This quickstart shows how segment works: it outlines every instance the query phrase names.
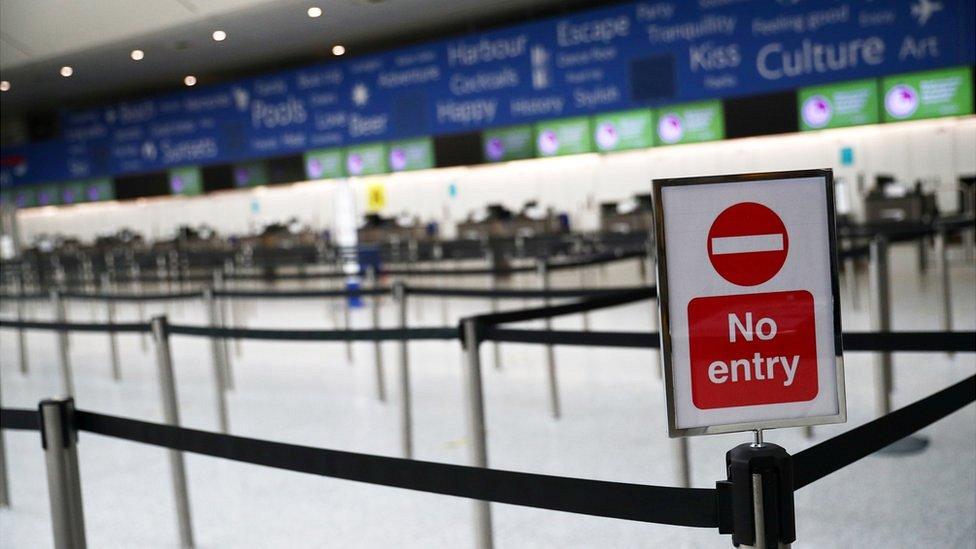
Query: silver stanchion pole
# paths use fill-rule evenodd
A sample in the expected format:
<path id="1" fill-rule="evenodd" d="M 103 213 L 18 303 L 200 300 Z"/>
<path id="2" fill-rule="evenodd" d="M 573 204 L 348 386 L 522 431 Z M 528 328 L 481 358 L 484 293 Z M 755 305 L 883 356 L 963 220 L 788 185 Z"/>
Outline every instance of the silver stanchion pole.
<path id="1" fill-rule="evenodd" d="M 230 301 L 230 322 L 233 327 L 245 327 L 244 325 L 240 299 L 233 297 Z M 224 269 L 228 276 L 233 276 L 236 272 L 236 266 L 233 259 L 226 259 Z M 241 338 L 233 338 L 234 351 L 234 355 L 237 359 L 242 357 L 242 342 Z"/>
<path id="2" fill-rule="evenodd" d="M 0 508 L 6 508 L 10 506 L 9 488 L 8 475 L 6 461 L 5 441 L 4 436 L 4 430 L 0 428 Z M 0 402 L 0 409 L 2 409 L 2 402 Z"/>
<path id="3" fill-rule="evenodd" d="M 854 257 L 848 257 L 842 261 L 844 272 L 844 276 L 850 302 L 853 309 L 858 310 L 860 306 L 860 296 L 857 273 L 857 259 Z"/>
<path id="4" fill-rule="evenodd" d="M 644 283 L 648 286 L 654 286 L 656 283 L 656 249 L 653 240 L 649 239 L 645 243 L 645 255 L 644 262 L 646 266 L 644 270 Z M 658 329 L 658 307 L 651 307 L 650 322 L 650 328 L 653 333 Z M 653 350 L 658 359 L 653 362 L 658 366 L 654 369 L 657 379 L 663 379 L 663 363 L 659 360 L 660 356 L 659 350 Z"/>
<path id="5" fill-rule="evenodd" d="M 350 300 L 352 296 L 347 292 L 342 297 L 343 323 L 343 329 L 347 330 L 351 330 L 351 313 Z M 353 345 L 351 340 L 346 340 L 345 345 L 347 360 L 351 365 L 354 361 L 353 350 Z M 348 290 L 348 285 L 340 278 L 340 289 Z"/>
<path id="6" fill-rule="evenodd" d="M 561 415 L 558 387 L 558 383 L 555 364 L 554 351 L 554 347 L 550 344 L 546 344 L 545 348 L 546 356 L 547 372 L 551 410 L 553 418 L 558 419 Z M 543 291 L 549 291 L 549 271 L 547 261 L 543 258 L 539 258 L 537 265 L 537 271 L 540 281 L 540 286 Z M 546 317 L 545 322 L 545 330 L 552 330 L 552 321 L 550 317 Z M 544 297 L 544 305 L 549 306 L 550 302 L 550 298 Z"/>
<path id="7" fill-rule="evenodd" d="M 74 401 L 69 397 L 41 400 L 39 407 L 42 430 L 42 445 L 45 457 L 54 543 L 55 549 L 85 549 L 86 542 L 80 478 L 76 445 L 77 441 L 77 433 L 73 427 Z"/>
<path id="8" fill-rule="evenodd" d="M 412 422 L 412 405 L 410 385 L 408 339 L 404 336 L 399 343 L 399 360 L 401 399 L 401 414 L 400 419 L 402 452 L 404 457 L 409 459 L 413 457 Z M 408 310 L 406 285 L 401 281 L 396 281 L 393 287 L 393 296 L 398 305 L 399 321 L 399 328 L 405 330 L 408 326 Z"/>
<path id="9" fill-rule="evenodd" d="M 375 375 L 376 381 L 377 397 L 382 402 L 386 401 L 385 379 L 383 366 L 382 341 L 376 338 L 373 342 Z M 380 320 L 381 294 L 377 293 L 372 296 L 371 304 L 372 326 L 374 330 L 380 329 Z M 375 291 L 380 289 L 379 278 L 374 266 L 370 266 L 367 271 L 367 276 L 370 282 L 370 287 Z"/>
<path id="10" fill-rule="evenodd" d="M 489 252 L 488 257 L 488 265 L 492 272 L 490 276 L 490 288 L 494 291 L 498 289 L 499 285 L 499 274 L 496 263 L 494 260 L 494 255 Z M 493 340 L 492 344 L 493 362 L 495 368 L 499 370 L 502 366 L 500 342 L 494 341 Z M 492 313 L 498 312 L 499 307 L 498 298 L 493 295 L 490 299 L 490 309 Z"/>
<path id="11" fill-rule="evenodd" d="M 228 415 L 226 399 L 226 391 L 224 374 L 225 370 L 221 360 L 221 347 L 219 341 L 216 337 L 210 337 L 212 360 L 216 392 L 216 403 L 219 426 L 222 433 L 228 433 Z M 218 327 L 217 314 L 212 288 L 205 288 L 203 291 L 204 302 L 209 314 L 209 323 L 211 328 Z"/>
<path id="12" fill-rule="evenodd" d="M 476 319 L 469 318 L 463 320 L 464 349 L 466 366 L 464 374 L 465 397 L 467 401 L 468 437 L 470 444 L 469 461 L 472 466 L 486 468 L 488 464 L 484 406 L 484 400 L 482 386 L 478 327 Z M 476 541 L 476 548 L 489 549 L 493 546 L 490 502 L 477 500 L 473 504 Z"/>
<path id="13" fill-rule="evenodd" d="M 143 288 L 142 283 L 141 268 L 134 254 L 131 259 L 130 276 L 131 277 L 130 286 L 131 291 L 137 295 L 141 296 Z M 139 322 L 143 322 L 145 318 L 145 304 L 141 298 L 136 300 L 137 317 Z M 146 333 L 140 333 L 139 338 L 141 351 L 144 353 L 148 350 L 147 337 Z"/>
<path id="14" fill-rule="evenodd" d="M 948 259 L 947 240 L 947 232 L 945 226 L 940 226 L 935 238 L 936 248 L 936 258 L 938 262 L 939 273 L 941 280 L 942 298 L 943 320 L 942 326 L 945 331 L 951 331 L 953 328 L 953 320 L 951 294 L 951 284 L 950 271 Z"/>
<path id="15" fill-rule="evenodd" d="M 228 390 L 234 390 L 235 384 L 229 353 L 228 338 L 220 338 L 216 340 L 218 344 L 218 351 L 224 373 L 225 385 Z M 215 293 L 211 293 L 213 316 L 216 322 L 215 327 L 225 328 L 226 324 L 226 314 L 225 305 L 226 299 L 219 301 L 216 298 Z M 225 287 L 224 282 L 223 273 L 219 270 L 213 270 L 213 290 L 215 292 Z"/>
<path id="16" fill-rule="evenodd" d="M 223 328 L 231 324 L 230 321 L 229 303 L 230 299 L 224 298 L 218 301 L 221 324 Z M 221 290 L 226 290 L 228 286 L 226 282 L 226 261 L 221 268 L 215 271 L 218 277 L 219 286 L 215 286 Z M 231 355 L 230 353 L 231 341 L 230 337 L 222 339 L 223 352 L 226 358 L 226 364 L 230 370 L 231 365 Z M 227 376 L 233 389 L 233 376 L 230 372 Z"/>
<path id="17" fill-rule="evenodd" d="M 675 479 L 678 487 L 688 488 L 691 484 L 690 464 L 689 455 L 689 446 L 687 437 L 671 438 L 671 445 L 673 458 Z"/>
<path id="18" fill-rule="evenodd" d="M 73 378 L 71 370 L 68 336 L 67 330 L 62 329 L 57 331 L 57 336 L 62 382 L 64 393 L 69 396 L 74 396 L 74 391 Z M 49 291 L 55 318 L 55 322 L 64 323 L 66 314 L 62 297 L 59 290 L 55 289 Z"/>
<path id="19" fill-rule="evenodd" d="M 24 329 L 18 327 L 17 334 L 18 346 L 20 363 L 19 364 L 21 373 L 27 374 L 29 369 L 27 348 L 26 337 L 26 333 Z M 17 321 L 23 321 L 25 314 L 25 301 L 23 297 L 25 287 L 22 272 L 17 279 L 19 297 L 18 297 L 16 305 Z"/>
<path id="20" fill-rule="evenodd" d="M 113 331 L 108 331 L 112 379 L 119 382 L 121 376 L 117 338 L 117 334 Z M 116 305 L 114 299 L 106 299 L 106 320 L 108 324 L 114 324 L 116 315 Z M 110 293 L 111 285 L 110 278 L 108 273 L 103 273 L 101 277 L 101 287 L 104 293 Z"/>
<path id="21" fill-rule="evenodd" d="M 156 316 L 151 321 L 152 336 L 156 352 L 159 382 L 164 421 L 167 425 L 180 426 L 178 402 L 168 334 L 168 323 L 165 316 Z M 194 546 L 189 502 L 183 453 L 169 448 L 168 453 L 170 465 L 180 542 L 182 548 L 189 548 Z"/>
<path id="22" fill-rule="evenodd" d="M 586 277 L 587 270 L 585 266 L 578 267 L 579 279 L 579 283 L 581 288 L 587 288 L 587 275 Z M 584 311 L 582 314 L 582 327 L 583 331 L 590 331 L 590 317 L 588 311 Z"/>
<path id="23" fill-rule="evenodd" d="M 727 485 L 731 509 L 730 524 L 726 525 L 732 535 L 732 542 L 736 547 L 755 549 L 788 549 L 796 538 L 793 472 L 792 457 L 781 446 L 762 442 L 761 431 L 757 431 L 757 442 L 736 446 L 726 454 Z"/>
<path id="24" fill-rule="evenodd" d="M 890 286 L 888 254 L 888 239 L 878 234 L 870 244 L 871 266 L 871 276 L 873 299 L 872 304 L 876 328 L 880 332 L 891 332 Z M 891 412 L 891 393 L 893 385 L 892 358 L 890 352 L 883 351 L 878 354 L 878 361 L 875 373 L 876 412 L 879 417 Z M 910 435 L 882 449 L 879 453 L 895 455 L 913 454 L 924 450 L 928 444 L 928 439 L 922 436 Z"/>
<path id="25" fill-rule="evenodd" d="M 888 242 L 886 238 L 879 235 L 874 238 L 870 245 L 870 273 L 871 279 L 873 320 L 877 331 L 882 332 L 890 332 L 890 296 L 888 262 Z M 892 361 L 890 352 L 878 352 L 875 373 L 875 403 L 876 413 L 879 417 L 887 414 L 891 411 L 890 396 L 892 381 Z"/>

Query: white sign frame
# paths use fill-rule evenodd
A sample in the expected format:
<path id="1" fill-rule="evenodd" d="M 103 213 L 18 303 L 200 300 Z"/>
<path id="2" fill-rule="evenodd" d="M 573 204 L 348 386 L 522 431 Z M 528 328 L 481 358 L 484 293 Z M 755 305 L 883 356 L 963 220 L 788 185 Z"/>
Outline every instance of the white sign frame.
<path id="1" fill-rule="evenodd" d="M 835 215 L 833 174 L 831 169 L 804 170 L 661 179 L 653 179 L 652 186 L 655 236 L 657 251 L 657 286 L 661 348 L 660 354 L 664 371 L 668 422 L 668 433 L 670 438 L 750 431 L 778 428 L 808 426 L 846 422 L 847 418 L 839 285 Z M 668 269 L 664 204 L 661 191 L 667 187 L 692 185 L 696 186 L 810 178 L 823 178 L 826 201 L 826 215 L 831 296 L 836 385 L 837 413 L 778 419 L 770 419 L 681 428 L 677 427 L 675 383 L 673 358 L 672 331 L 669 304 Z M 830 380 L 822 380 L 822 384 L 828 384 Z"/>

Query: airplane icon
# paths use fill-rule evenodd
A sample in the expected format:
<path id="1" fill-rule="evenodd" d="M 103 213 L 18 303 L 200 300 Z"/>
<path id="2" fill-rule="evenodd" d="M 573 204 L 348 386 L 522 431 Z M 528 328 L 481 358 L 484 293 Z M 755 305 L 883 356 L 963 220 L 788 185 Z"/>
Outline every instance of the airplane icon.
<path id="1" fill-rule="evenodd" d="M 935 13 L 943 10 L 944 8 L 942 2 L 931 0 L 920 0 L 911 6 L 911 15 L 916 18 L 919 26 L 924 26 L 927 22 Z"/>

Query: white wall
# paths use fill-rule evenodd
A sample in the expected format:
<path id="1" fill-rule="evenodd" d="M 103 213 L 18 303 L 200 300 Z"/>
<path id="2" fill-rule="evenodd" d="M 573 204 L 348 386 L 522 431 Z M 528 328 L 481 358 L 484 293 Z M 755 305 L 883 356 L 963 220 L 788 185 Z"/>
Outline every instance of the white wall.
<path id="1" fill-rule="evenodd" d="M 862 204 L 854 188 L 859 174 L 869 185 L 877 174 L 886 172 L 909 184 L 918 179 L 928 180 L 938 193 L 940 208 L 950 210 L 957 208 L 956 179 L 961 174 L 976 174 L 976 117 L 953 118 L 655 148 L 604 155 L 592 154 L 469 167 L 419 171 L 353 179 L 359 212 L 365 211 L 367 186 L 379 182 L 386 188 L 387 206 L 381 213 L 388 216 L 408 211 L 426 221 L 438 221 L 445 236 L 454 236 L 454 224 L 491 201 L 517 210 L 529 199 L 568 213 L 575 229 L 590 230 L 597 228 L 599 203 L 649 192 L 652 178 L 810 168 L 833 167 L 836 177 L 848 181 L 848 199 L 856 216 L 862 214 Z M 29 243 L 39 235 L 60 233 L 88 240 L 127 227 L 152 238 L 170 238 L 180 225 L 210 224 L 224 234 L 242 234 L 256 231 L 266 224 L 295 218 L 317 229 L 328 229 L 332 223 L 331 196 L 335 181 L 313 181 L 290 185 L 221 192 L 199 197 L 165 197 L 121 203 L 115 202 L 29 209 L 18 212 L 24 242 Z M 852 147 L 855 157 L 852 166 L 840 166 L 841 148 Z M 453 183 L 457 194 L 452 197 L 449 190 Z"/>

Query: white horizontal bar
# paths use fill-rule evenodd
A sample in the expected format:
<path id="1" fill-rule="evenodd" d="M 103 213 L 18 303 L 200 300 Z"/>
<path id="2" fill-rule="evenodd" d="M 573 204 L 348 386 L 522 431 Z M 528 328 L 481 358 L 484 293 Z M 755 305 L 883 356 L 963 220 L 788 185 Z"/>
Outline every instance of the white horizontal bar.
<path id="1" fill-rule="evenodd" d="M 714 255 L 758 252 L 763 252 L 778 251 L 783 249 L 783 234 L 762 234 L 760 235 L 751 235 L 731 237 L 721 237 L 712 239 L 712 252 Z"/>

